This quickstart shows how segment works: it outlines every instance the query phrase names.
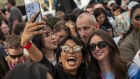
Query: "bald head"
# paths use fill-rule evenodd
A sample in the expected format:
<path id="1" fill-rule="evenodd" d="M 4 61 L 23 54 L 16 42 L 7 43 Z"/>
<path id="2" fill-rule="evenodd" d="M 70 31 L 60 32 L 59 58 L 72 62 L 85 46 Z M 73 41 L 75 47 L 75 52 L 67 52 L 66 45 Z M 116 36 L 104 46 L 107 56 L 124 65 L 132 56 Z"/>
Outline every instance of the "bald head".
<path id="1" fill-rule="evenodd" d="M 96 24 L 97 23 L 96 20 L 95 16 L 89 13 L 85 12 L 81 14 L 77 17 L 77 19 L 76 24 L 83 19 L 87 18 L 85 19 L 91 22 L 91 23 Z"/>
<path id="2" fill-rule="evenodd" d="M 97 23 L 94 15 L 93 15 L 89 13 L 85 12 L 85 13 L 80 14 L 77 19 L 76 23 L 78 32 L 81 38 L 81 40 L 83 40 L 86 44 L 88 40 L 90 35 L 97 29 Z"/>

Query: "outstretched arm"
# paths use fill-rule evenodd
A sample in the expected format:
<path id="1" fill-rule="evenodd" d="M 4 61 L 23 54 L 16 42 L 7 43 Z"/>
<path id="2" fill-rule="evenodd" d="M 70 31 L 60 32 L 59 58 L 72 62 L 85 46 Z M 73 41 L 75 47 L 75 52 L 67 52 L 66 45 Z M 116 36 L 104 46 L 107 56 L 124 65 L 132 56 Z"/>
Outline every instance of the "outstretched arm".
<path id="1" fill-rule="evenodd" d="M 30 41 L 32 43 L 30 47 L 30 48 L 27 49 L 27 50 L 29 54 L 29 55 L 34 62 L 36 62 L 40 61 L 43 57 L 42 52 L 41 54 L 41 50 L 40 52 L 39 50 L 31 41 L 31 40 L 35 35 L 44 33 L 47 31 L 37 31 L 37 29 L 42 28 L 45 26 L 45 22 L 43 21 L 33 22 L 35 18 L 38 14 L 39 13 L 35 13 L 34 17 L 33 15 L 32 18 L 27 22 L 21 37 L 21 46 L 25 47 L 26 46 L 29 44 Z"/>

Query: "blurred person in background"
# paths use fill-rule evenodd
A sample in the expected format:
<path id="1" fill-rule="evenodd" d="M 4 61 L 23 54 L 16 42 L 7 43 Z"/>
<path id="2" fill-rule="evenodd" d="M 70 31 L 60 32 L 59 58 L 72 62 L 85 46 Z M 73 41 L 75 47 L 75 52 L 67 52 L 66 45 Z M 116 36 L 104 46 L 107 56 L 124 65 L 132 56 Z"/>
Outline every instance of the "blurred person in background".
<path id="1" fill-rule="evenodd" d="M 0 28 L 2 31 L 6 39 L 10 36 L 10 30 L 7 24 L 3 23 L 2 24 L 0 27 Z"/>
<path id="2" fill-rule="evenodd" d="M 107 17 L 107 15 L 104 9 L 100 8 L 98 8 L 94 10 L 94 13 L 93 13 L 96 19 L 99 24 L 100 27 L 99 28 L 108 32 L 111 37 L 115 37 L 114 36 L 113 28 Z"/>
<path id="3" fill-rule="evenodd" d="M 132 1 L 128 4 L 127 9 L 128 7 L 127 11 L 121 14 L 115 18 L 116 25 L 115 28 L 116 36 L 123 36 L 123 34 L 125 34 L 128 30 L 130 26 L 130 11 L 133 6 L 137 4 L 139 4 L 139 3 L 135 1 Z"/>
<path id="4" fill-rule="evenodd" d="M 7 1 L 6 5 L 10 13 L 9 17 L 5 17 L 7 16 L 3 13 L 2 12 L 1 10 L 0 12 L 0 16 L 8 22 L 8 25 L 10 29 L 10 34 L 13 34 L 16 24 L 23 21 L 22 18 L 22 14 L 21 12 L 18 8 L 14 7 L 16 6 L 16 1 L 14 0 L 7 0 Z"/>
<path id="5" fill-rule="evenodd" d="M 119 42 L 119 46 L 120 52 L 121 57 L 127 61 L 132 61 L 134 57 L 140 48 L 140 4 L 135 5 L 134 7 L 132 7 L 130 15 L 130 19 L 131 21 L 130 22 L 131 24 L 129 29 L 122 37 Z"/>

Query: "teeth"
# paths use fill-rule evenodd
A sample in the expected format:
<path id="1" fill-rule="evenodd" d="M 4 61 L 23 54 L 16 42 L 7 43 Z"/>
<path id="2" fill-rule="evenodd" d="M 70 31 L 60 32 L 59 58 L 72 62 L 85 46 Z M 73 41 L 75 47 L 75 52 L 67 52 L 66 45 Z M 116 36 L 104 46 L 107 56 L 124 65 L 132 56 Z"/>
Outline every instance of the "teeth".
<path id="1" fill-rule="evenodd" d="M 76 61 L 76 57 L 71 57 L 73 56 L 67 58 L 67 60 L 68 64 L 72 66 L 75 65 Z"/>
<path id="2" fill-rule="evenodd" d="M 68 57 L 68 59 L 71 59 L 76 60 L 76 58 L 74 57 Z"/>
<path id="3" fill-rule="evenodd" d="M 103 53 L 101 52 L 97 52 L 96 55 L 101 55 Z"/>

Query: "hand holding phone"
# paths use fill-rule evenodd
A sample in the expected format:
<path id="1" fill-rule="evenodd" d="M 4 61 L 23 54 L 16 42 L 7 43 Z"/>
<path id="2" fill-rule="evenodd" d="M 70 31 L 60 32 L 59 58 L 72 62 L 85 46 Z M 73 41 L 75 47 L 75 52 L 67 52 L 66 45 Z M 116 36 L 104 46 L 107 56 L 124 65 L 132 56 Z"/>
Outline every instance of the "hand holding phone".
<path id="1" fill-rule="evenodd" d="M 29 21 L 33 15 L 38 12 L 37 16 L 35 18 L 33 22 L 40 21 L 42 20 L 42 14 L 41 13 L 40 5 L 38 1 L 28 2 L 27 4 L 25 4 L 25 8 L 26 8 L 26 14 L 27 14 L 27 17 Z M 25 3 L 26 3 L 26 0 L 25 0 Z M 38 29 L 38 30 L 41 30 L 41 29 Z M 43 28 L 42 29 L 43 29 Z"/>

